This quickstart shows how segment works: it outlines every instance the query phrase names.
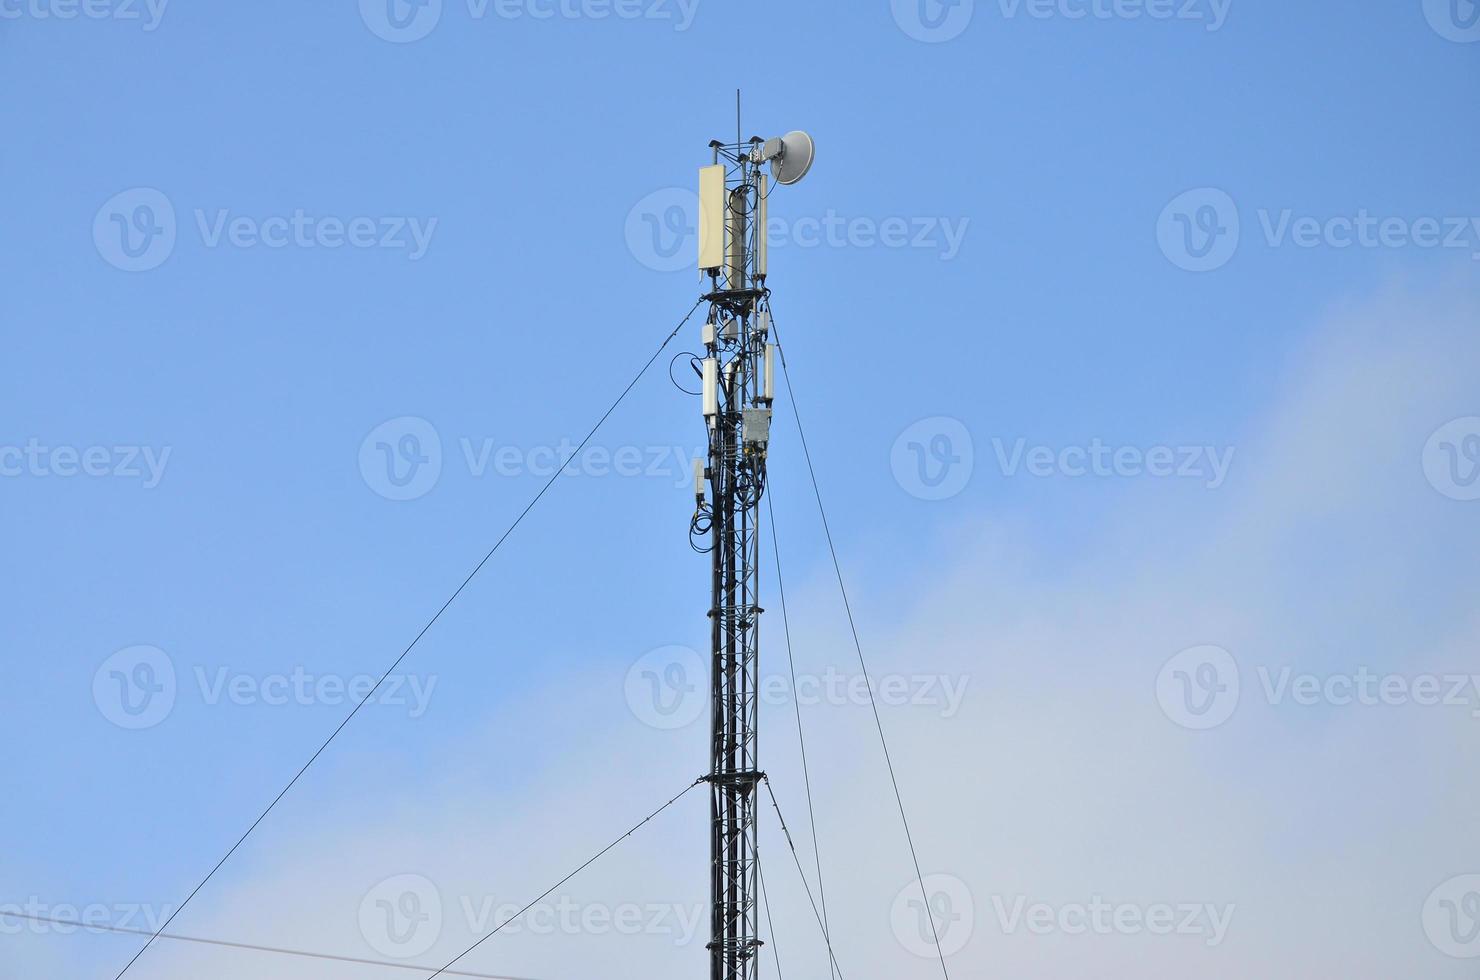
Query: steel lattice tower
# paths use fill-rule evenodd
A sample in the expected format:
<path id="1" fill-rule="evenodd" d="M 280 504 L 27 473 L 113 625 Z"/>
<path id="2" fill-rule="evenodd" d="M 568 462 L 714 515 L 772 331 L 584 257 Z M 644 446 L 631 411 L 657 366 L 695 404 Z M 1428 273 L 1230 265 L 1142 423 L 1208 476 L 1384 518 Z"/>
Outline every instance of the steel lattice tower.
<path id="1" fill-rule="evenodd" d="M 757 812 L 760 769 L 758 757 L 759 555 L 760 506 L 765 489 L 773 381 L 766 280 L 765 214 L 769 180 L 762 171 L 762 141 L 711 144 L 715 164 L 700 171 L 700 266 L 708 276 L 708 314 L 703 330 L 704 413 L 708 432 L 708 459 L 696 476 L 697 509 L 690 529 L 697 545 L 712 558 L 711 647 L 712 693 L 711 768 L 707 778 L 711 792 L 711 980 L 750 980 L 757 976 L 759 940 Z"/>

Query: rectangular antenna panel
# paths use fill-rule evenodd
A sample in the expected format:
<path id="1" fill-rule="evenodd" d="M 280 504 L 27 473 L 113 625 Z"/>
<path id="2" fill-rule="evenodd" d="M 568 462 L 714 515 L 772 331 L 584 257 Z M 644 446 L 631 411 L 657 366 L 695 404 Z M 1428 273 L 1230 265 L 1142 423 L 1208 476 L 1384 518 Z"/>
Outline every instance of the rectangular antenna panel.
<path id="1" fill-rule="evenodd" d="M 757 243 L 757 251 L 756 274 L 760 279 L 768 276 L 768 177 L 764 174 L 759 174 L 758 191 L 757 218 L 759 225 L 756 231 Z"/>
<path id="2" fill-rule="evenodd" d="M 703 360 L 702 391 L 703 415 L 707 418 L 712 418 L 718 414 L 718 362 L 716 358 L 710 357 Z"/>
<path id="3" fill-rule="evenodd" d="M 724 265 L 725 190 L 725 166 L 720 164 L 701 168 L 699 172 L 698 256 L 698 267 L 703 270 L 716 269 Z"/>

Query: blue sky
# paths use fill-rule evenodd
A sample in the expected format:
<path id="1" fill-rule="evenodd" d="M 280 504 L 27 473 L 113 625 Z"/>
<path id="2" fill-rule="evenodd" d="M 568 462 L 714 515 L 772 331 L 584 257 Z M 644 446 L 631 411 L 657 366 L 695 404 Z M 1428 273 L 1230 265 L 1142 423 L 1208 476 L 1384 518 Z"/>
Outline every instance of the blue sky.
<path id="1" fill-rule="evenodd" d="M 772 199 L 774 309 L 867 646 L 886 674 L 970 680 L 960 711 L 887 705 L 929 865 L 975 894 L 976 929 L 952 961 L 961 974 L 1067 975 L 1086 959 L 1207 975 L 1298 976 L 1296 950 L 1340 950 L 1350 975 L 1460 976 L 1465 962 L 1426 936 L 1431 889 L 1480 867 L 1468 821 L 1468 709 L 1276 703 L 1258 685 L 1285 665 L 1323 678 L 1368 667 L 1406 680 L 1467 670 L 1475 655 L 1476 275 L 1480 250 L 1474 111 L 1480 39 L 1469 0 L 1302 4 L 1233 0 L 793 4 L 678 0 L 206 5 L 0 0 L 5 382 L 0 388 L 0 516 L 8 546 L 0 731 L 12 747 L 0 796 L 0 905 L 168 907 L 183 897 L 350 708 L 340 688 L 388 666 L 539 488 L 548 453 L 577 442 L 696 298 L 687 203 L 710 138 L 734 138 L 733 90 L 743 87 L 745 136 L 808 128 L 819 146 L 813 173 Z M 380 957 L 354 917 L 377 880 L 416 873 L 452 895 L 530 896 L 704 768 L 701 726 L 659 727 L 623 686 L 649 651 L 705 645 L 706 563 L 687 548 L 688 458 L 704 440 L 697 404 L 666 380 L 666 354 L 593 440 L 629 470 L 589 456 L 553 489 L 407 660 L 398 697 L 368 706 L 175 925 L 175 931 Z M 1218 948 L 1120 935 L 1100 944 L 1007 931 L 991 900 L 1063 891 L 1227 903 L 1242 913 Z M 780 406 L 770 473 L 803 669 L 853 669 L 788 404 Z M 532 934 L 480 953 L 476 968 L 547 978 L 684 972 L 703 962 L 702 944 L 586 934 L 553 945 Z M 868 870 L 836 863 L 844 934 L 906 977 L 933 969 L 883 926 L 912 870 L 883 808 Z M 823 702 L 808 717 L 834 755 L 820 781 L 841 853 L 875 811 L 878 760 L 858 705 Z M 1215 730 L 1190 733 L 1157 704 L 1158 673 L 1180 649 L 1226 647 L 1243 669 L 1243 709 Z M 1170 783 L 1198 821 L 1239 813 L 1225 876 L 1142 878 L 1160 792 Z M 0 976 L 113 976 L 135 939 L 45 930 L 1 937 Z M 691 799 L 626 869 L 684 908 L 704 894 L 702 806 Z M 307 966 L 170 946 L 139 961 L 137 976 L 252 976 Z M 142 662 L 176 676 L 162 717 L 120 716 L 115 686 Z M 769 706 L 766 750 L 784 802 L 801 815 L 789 700 Z M 1327 902 L 1302 933 L 1269 886 L 1290 869 Z M 1160 836 L 1166 867 L 1225 866 L 1186 829 Z M 1392 865 L 1331 840 L 1400 837 L 1421 824 L 1424 839 Z M 1360 893 L 1361 870 L 1381 885 L 1386 931 L 1328 898 Z M 380 443 L 432 460 L 408 489 L 387 479 Z M 1144 735 L 1098 767 L 1097 721 Z M 783 949 L 816 951 L 802 904 L 791 904 Z M 1433 806 L 1433 817 L 1372 804 L 1375 785 Z M 1302 759 L 1325 778 L 1288 781 L 1269 759 Z M 779 605 L 770 605 L 765 656 L 780 658 Z M 460 946 L 452 924 L 420 962 Z M 615 873 L 590 887 L 631 897 Z M 987 845 L 979 827 L 1023 834 Z M 695 324 L 669 350 L 696 348 Z"/>

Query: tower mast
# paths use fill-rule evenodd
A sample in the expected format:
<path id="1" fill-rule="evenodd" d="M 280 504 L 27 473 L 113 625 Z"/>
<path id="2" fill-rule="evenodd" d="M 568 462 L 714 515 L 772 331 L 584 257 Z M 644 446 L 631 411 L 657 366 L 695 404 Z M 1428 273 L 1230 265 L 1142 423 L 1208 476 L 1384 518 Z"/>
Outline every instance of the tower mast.
<path id="1" fill-rule="evenodd" d="M 767 343 L 763 269 L 757 267 L 760 250 L 752 239 L 764 229 L 757 215 L 763 208 L 766 179 L 742 146 L 714 145 L 715 163 L 701 179 L 720 212 L 700 221 L 704 231 L 723 238 L 722 265 L 709 268 L 708 315 L 704 328 L 704 410 L 708 435 L 708 456 L 705 474 L 710 504 L 712 717 L 710 754 L 711 832 L 711 980 L 750 980 L 757 975 L 758 934 L 756 793 L 760 776 L 758 755 L 759 525 L 759 506 L 764 492 L 770 409 L 761 377 Z"/>
<path id="2" fill-rule="evenodd" d="M 695 463 L 696 508 L 690 535 L 711 557 L 711 682 L 712 704 L 709 783 L 711 803 L 711 980 L 753 980 L 758 973 L 759 933 L 757 836 L 758 787 L 762 776 L 758 756 L 760 504 L 766 489 L 766 470 L 774 387 L 775 350 L 771 343 L 766 230 L 770 181 L 763 168 L 769 162 L 777 183 L 795 183 L 811 168 L 812 140 L 801 132 L 777 139 L 740 141 L 737 117 L 737 143 L 712 142 L 713 164 L 701 169 L 698 218 L 699 266 L 706 278 L 709 309 L 703 328 L 703 411 L 708 437 L 707 459 Z"/>

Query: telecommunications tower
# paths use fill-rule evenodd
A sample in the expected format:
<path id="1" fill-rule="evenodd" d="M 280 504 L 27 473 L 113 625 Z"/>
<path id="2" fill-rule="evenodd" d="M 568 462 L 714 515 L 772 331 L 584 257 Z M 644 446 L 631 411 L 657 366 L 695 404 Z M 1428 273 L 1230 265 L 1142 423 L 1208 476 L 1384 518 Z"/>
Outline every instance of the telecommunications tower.
<path id="1" fill-rule="evenodd" d="M 795 184 L 809 171 L 815 151 L 809 135 L 798 131 L 779 138 L 742 142 L 738 131 L 735 145 L 712 141 L 713 162 L 699 171 L 698 264 L 708 288 L 700 300 L 710 305 L 702 330 L 702 408 L 708 434 L 708 460 L 695 460 L 696 509 L 689 532 L 697 550 L 711 554 L 711 676 L 712 708 L 710 788 L 711 804 L 711 980 L 752 980 L 757 976 L 759 940 L 757 836 L 756 818 L 761 771 L 758 758 L 759 527 L 775 384 L 775 348 L 771 342 L 766 230 L 770 184 Z"/>

